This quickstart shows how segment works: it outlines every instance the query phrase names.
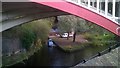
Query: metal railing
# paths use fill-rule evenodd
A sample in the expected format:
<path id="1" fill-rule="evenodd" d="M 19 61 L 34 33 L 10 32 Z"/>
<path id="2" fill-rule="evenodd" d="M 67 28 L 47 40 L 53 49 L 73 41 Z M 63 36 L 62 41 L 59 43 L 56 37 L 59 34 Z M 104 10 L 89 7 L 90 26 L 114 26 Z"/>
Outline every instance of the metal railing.
<path id="1" fill-rule="evenodd" d="M 120 25 L 120 22 L 117 21 L 120 21 L 120 17 L 116 14 L 118 13 L 120 16 L 119 11 L 116 10 L 120 10 L 119 8 L 116 8 L 118 4 L 117 5 L 117 1 L 119 4 L 119 0 L 64 0 L 66 1 L 77 5 L 92 11 L 103 16 L 112 21 L 119 25 Z"/>
<path id="2" fill-rule="evenodd" d="M 114 45 L 109 47 L 109 48 L 106 49 L 100 52 L 99 52 L 95 55 L 87 59 L 83 59 L 82 63 L 81 61 L 82 64 L 86 62 L 99 56 L 101 56 L 107 53 L 111 52 L 111 50 L 116 48 L 120 46 L 120 43 L 118 43 Z"/>

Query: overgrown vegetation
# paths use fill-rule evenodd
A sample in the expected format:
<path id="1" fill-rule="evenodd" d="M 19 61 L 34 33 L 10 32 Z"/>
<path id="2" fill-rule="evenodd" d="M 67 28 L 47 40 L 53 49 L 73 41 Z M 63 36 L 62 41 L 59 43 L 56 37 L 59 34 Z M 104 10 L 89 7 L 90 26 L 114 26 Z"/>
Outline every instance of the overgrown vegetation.
<path id="1" fill-rule="evenodd" d="M 75 42 L 76 38 L 76 34 L 80 32 L 84 32 L 89 29 L 88 28 L 87 26 L 89 25 L 86 25 L 86 20 L 84 20 L 78 17 L 71 15 L 66 15 L 64 16 L 60 16 L 58 17 L 59 21 L 58 26 L 59 33 L 62 34 L 66 32 L 68 33 L 68 40 L 69 38 L 69 34 L 70 32 L 74 33 L 73 36 L 73 42 Z"/>
<path id="2" fill-rule="evenodd" d="M 43 43 L 47 40 L 50 28 L 52 27 L 52 24 L 54 20 L 54 18 L 46 18 L 48 19 L 43 19 L 35 21 L 29 22 L 31 23 L 28 23 L 15 27 L 3 32 L 3 37 L 10 38 L 20 38 L 22 42 L 23 47 L 27 49 L 28 50 L 32 43 L 35 43 L 37 39 L 41 39 L 42 44 Z"/>
<path id="3" fill-rule="evenodd" d="M 12 28 L 3 32 L 3 37 L 8 38 L 19 38 L 21 41 L 23 49 L 26 49 L 26 52 L 22 53 L 24 52 L 18 53 L 20 54 L 15 54 L 12 56 L 6 56 L 5 58 L 5 55 L 3 59 L 4 63 L 3 61 L 3 66 L 10 65 L 14 64 L 23 60 L 34 54 L 34 52 L 38 51 L 42 46 L 43 45 L 44 45 L 48 37 L 48 35 L 54 21 L 54 16 L 53 18 L 49 18 L 43 19 L 38 20 L 23 24 Z"/>
<path id="4" fill-rule="evenodd" d="M 58 26 L 60 31 L 60 32 L 64 33 L 65 32 L 70 32 L 73 28 L 73 31 L 77 33 L 78 34 L 83 35 L 85 39 L 87 39 L 89 42 L 89 44 L 87 45 L 100 46 L 112 45 L 116 43 L 116 39 L 115 38 L 116 36 L 110 32 L 103 28 L 99 26 L 88 21 L 75 16 L 69 15 L 66 16 L 61 16 L 57 19 L 60 19 L 59 24 L 61 26 Z M 75 39 L 74 37 L 73 39 Z"/>
<path id="5" fill-rule="evenodd" d="M 115 35 L 104 29 L 96 25 L 92 24 L 90 28 L 88 29 L 92 30 L 84 33 L 83 34 L 85 39 L 86 39 L 91 43 L 88 45 L 98 46 L 111 45 L 115 44 L 116 42 Z M 91 27 L 92 27 L 92 28 L 91 29 Z"/>

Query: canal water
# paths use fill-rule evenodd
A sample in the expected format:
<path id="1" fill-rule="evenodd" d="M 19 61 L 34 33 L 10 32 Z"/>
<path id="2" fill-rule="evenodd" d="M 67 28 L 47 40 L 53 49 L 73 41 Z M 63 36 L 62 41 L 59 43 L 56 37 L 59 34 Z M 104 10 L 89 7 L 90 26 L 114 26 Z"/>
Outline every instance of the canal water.
<path id="1" fill-rule="evenodd" d="M 70 67 L 75 65 L 81 62 L 82 62 L 83 59 L 87 59 L 93 56 L 99 52 L 103 51 L 104 50 L 110 46 L 93 47 L 91 46 L 92 47 L 88 47 L 79 51 L 78 51 L 71 53 L 66 53 L 62 51 L 56 47 L 51 47 L 43 46 L 43 48 L 36 53 L 27 60 L 23 60 L 25 61 L 23 63 L 19 63 L 12 66 L 9 66 L 13 68 L 13 67 L 22 66 L 26 67 L 35 66 L 39 67 L 40 66 L 68 66 Z"/>

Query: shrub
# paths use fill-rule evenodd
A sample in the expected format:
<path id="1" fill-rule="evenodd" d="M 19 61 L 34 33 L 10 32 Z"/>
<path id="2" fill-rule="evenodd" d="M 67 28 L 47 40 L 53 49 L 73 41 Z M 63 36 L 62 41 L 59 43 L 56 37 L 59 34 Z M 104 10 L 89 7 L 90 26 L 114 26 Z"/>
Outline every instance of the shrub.
<path id="1" fill-rule="evenodd" d="M 33 30 L 37 37 L 37 38 L 41 39 L 42 44 L 43 43 L 47 40 L 48 36 L 51 26 L 49 23 L 51 23 L 47 20 L 43 20 L 45 19 L 41 20 L 35 21 L 31 23 L 32 27 Z"/>
<path id="2" fill-rule="evenodd" d="M 115 42 L 115 35 L 108 32 L 106 34 L 102 33 L 104 34 L 94 33 L 95 34 L 87 33 L 87 31 L 84 35 L 84 38 L 88 40 L 89 40 L 90 44 L 91 45 L 95 46 L 99 46 L 110 45 L 115 44 L 116 40 Z"/>
<path id="3" fill-rule="evenodd" d="M 23 47 L 28 50 L 34 41 L 35 41 L 36 37 L 35 33 L 33 32 L 32 27 L 31 29 L 29 25 L 24 25 L 21 27 L 22 31 L 21 32 L 22 36 L 20 37 L 22 44 Z"/>

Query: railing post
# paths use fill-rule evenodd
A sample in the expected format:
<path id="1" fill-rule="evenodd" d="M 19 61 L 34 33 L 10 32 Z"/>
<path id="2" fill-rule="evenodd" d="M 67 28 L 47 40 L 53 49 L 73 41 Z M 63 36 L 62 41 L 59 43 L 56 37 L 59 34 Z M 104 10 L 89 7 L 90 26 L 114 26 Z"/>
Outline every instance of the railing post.
<path id="1" fill-rule="evenodd" d="M 88 0 L 88 7 L 90 7 L 90 0 Z"/>
<path id="2" fill-rule="evenodd" d="M 92 7 L 94 7 L 94 1 L 92 0 Z"/>
<path id="3" fill-rule="evenodd" d="M 97 0 L 97 12 L 99 12 L 99 2 L 101 1 Z"/>
<path id="4" fill-rule="evenodd" d="M 113 6 L 112 12 L 113 10 L 113 15 L 112 15 L 114 19 L 115 17 L 115 0 L 113 0 L 113 4 L 112 8 Z"/>
<path id="5" fill-rule="evenodd" d="M 85 0 L 85 4 L 87 4 L 87 1 Z"/>
<path id="6" fill-rule="evenodd" d="M 78 0 L 78 4 L 81 4 L 81 0 Z"/>
<path id="7" fill-rule="evenodd" d="M 105 0 L 105 14 L 107 17 L 108 11 L 108 0 Z"/>
<path id="8" fill-rule="evenodd" d="M 95 1 L 93 0 L 93 7 L 95 7 Z"/>

